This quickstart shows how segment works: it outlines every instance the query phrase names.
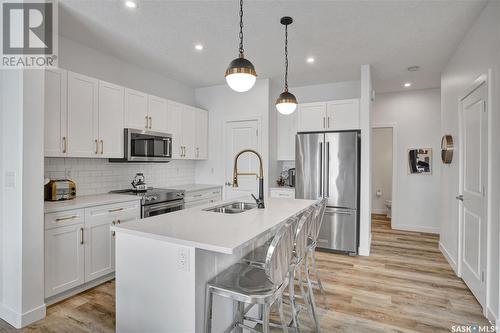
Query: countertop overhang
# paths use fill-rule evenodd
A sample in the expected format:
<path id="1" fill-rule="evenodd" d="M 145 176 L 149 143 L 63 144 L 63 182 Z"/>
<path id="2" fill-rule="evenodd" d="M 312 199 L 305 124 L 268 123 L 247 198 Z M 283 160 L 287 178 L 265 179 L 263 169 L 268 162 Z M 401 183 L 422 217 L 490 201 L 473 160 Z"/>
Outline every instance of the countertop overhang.
<path id="1" fill-rule="evenodd" d="M 235 201 L 254 202 L 251 198 L 244 197 L 192 208 L 147 218 L 112 227 L 112 229 L 118 233 L 122 232 L 139 236 L 173 243 L 205 250 L 227 254 L 233 254 L 235 250 L 271 230 L 278 227 L 291 217 L 301 213 L 317 201 L 312 200 L 290 199 L 276 199 L 272 198 L 266 199 L 266 209 L 253 209 L 237 214 L 227 214 L 205 211 L 203 209 Z"/>

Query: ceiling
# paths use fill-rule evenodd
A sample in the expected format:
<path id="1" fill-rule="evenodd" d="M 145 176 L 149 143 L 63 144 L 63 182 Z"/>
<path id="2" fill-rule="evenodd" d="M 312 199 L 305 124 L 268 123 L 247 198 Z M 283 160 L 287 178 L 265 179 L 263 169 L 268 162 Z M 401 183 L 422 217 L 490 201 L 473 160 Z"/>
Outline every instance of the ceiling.
<path id="1" fill-rule="evenodd" d="M 290 87 L 360 79 L 360 64 L 372 63 L 375 89 L 380 92 L 403 90 L 402 83 L 412 81 L 412 89 L 439 87 L 440 74 L 454 50 L 485 5 L 483 0 L 461 1 L 457 0 L 437 1 L 414 0 L 402 1 L 380 1 L 376 0 L 354 1 L 263 1 L 247 0 L 245 4 L 244 29 L 246 57 L 253 62 L 260 78 L 281 78 L 284 69 L 283 50 L 284 31 L 279 22 L 280 17 L 290 15 L 295 21 L 289 28 Z M 59 31 L 61 35 L 136 65 L 159 73 L 195 88 L 224 83 L 223 75 L 228 63 L 238 55 L 238 0 L 217 1 L 164 1 L 138 0 L 138 8 L 132 10 L 124 6 L 123 0 L 106 1 L 98 0 L 61 0 L 59 8 Z M 407 72 L 407 66 L 420 65 L 419 72 Z M 194 46 L 197 42 L 203 44 L 204 51 L 195 51 Z M 314 64 L 306 63 L 307 56 L 314 56 Z"/>

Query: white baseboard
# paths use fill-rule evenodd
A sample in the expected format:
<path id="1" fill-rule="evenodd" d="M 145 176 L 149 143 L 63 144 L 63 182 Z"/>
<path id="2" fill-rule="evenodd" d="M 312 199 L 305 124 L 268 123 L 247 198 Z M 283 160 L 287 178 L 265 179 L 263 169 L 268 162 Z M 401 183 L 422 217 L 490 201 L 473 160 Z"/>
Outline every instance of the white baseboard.
<path id="1" fill-rule="evenodd" d="M 372 208 L 372 214 L 387 214 L 387 209 L 380 209 Z"/>
<path id="2" fill-rule="evenodd" d="M 439 248 L 445 258 L 457 276 L 459 276 L 458 273 L 458 267 L 455 260 L 452 257 L 448 251 L 440 241 L 439 244 Z"/>
<path id="3" fill-rule="evenodd" d="M 405 225 L 395 224 L 394 221 L 391 225 L 392 229 L 406 231 L 422 232 L 426 233 L 439 234 L 440 232 L 440 228 L 438 227 L 433 227 L 414 225 Z"/>
<path id="4" fill-rule="evenodd" d="M 44 318 L 46 314 L 46 305 L 44 304 L 41 305 L 24 313 L 19 313 L 8 307 L 0 303 L 0 318 L 16 328 L 19 329 Z"/>
<path id="5" fill-rule="evenodd" d="M 371 244 L 372 238 L 372 234 L 370 233 L 369 235 L 368 244 L 366 248 L 361 246 L 358 249 L 358 255 L 363 256 L 369 256 L 370 254 Z"/>

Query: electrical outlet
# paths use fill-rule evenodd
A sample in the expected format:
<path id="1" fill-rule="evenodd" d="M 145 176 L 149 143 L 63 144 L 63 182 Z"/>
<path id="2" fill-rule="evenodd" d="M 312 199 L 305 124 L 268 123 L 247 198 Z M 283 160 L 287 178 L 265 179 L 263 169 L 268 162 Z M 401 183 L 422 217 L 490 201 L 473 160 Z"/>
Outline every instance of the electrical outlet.
<path id="1" fill-rule="evenodd" d="M 177 264 L 179 270 L 189 272 L 189 249 L 187 248 L 182 247 L 178 249 Z"/>

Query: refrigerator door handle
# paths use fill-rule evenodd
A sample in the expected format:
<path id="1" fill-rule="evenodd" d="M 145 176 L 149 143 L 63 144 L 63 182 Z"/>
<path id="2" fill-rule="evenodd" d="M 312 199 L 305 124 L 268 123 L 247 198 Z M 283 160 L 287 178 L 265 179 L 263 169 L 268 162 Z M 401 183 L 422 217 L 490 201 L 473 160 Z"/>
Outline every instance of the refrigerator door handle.
<path id="1" fill-rule="evenodd" d="M 326 155 L 325 159 L 326 179 L 326 197 L 329 197 L 330 175 L 329 169 L 330 165 L 330 142 L 326 142 Z"/>
<path id="2" fill-rule="evenodd" d="M 323 197 L 323 143 L 321 142 L 319 143 L 320 155 L 320 163 L 319 182 L 319 196 L 322 197 Z"/>

